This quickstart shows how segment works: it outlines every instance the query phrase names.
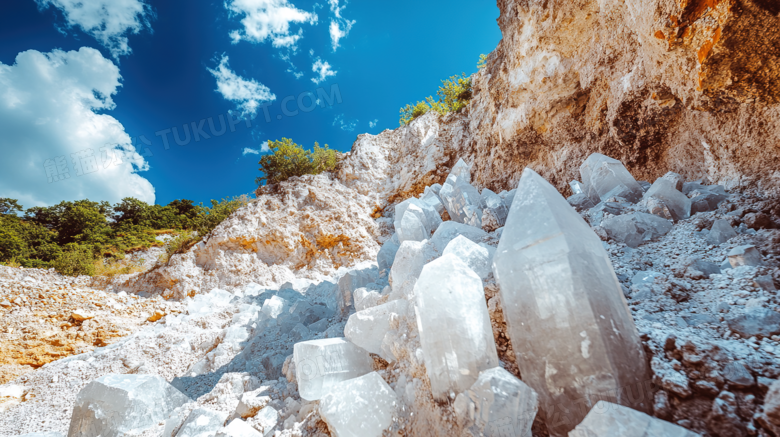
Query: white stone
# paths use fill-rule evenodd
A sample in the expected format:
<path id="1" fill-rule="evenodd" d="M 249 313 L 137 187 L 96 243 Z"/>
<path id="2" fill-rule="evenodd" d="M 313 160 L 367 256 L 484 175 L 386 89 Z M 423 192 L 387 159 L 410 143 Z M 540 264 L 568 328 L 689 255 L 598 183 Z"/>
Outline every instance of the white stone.
<path id="1" fill-rule="evenodd" d="M 661 200 L 665 204 L 672 216 L 673 220 L 677 221 L 689 218 L 691 214 L 691 200 L 681 192 L 675 188 L 675 183 L 668 179 L 664 178 L 659 178 L 644 195 L 644 199 L 648 199 L 654 197 Z"/>
<path id="2" fill-rule="evenodd" d="M 256 429 L 262 432 L 265 437 L 270 436 L 274 434 L 274 429 L 278 422 L 279 414 L 277 410 L 270 406 L 266 406 L 261 410 L 252 418 L 248 422 Z"/>
<path id="3" fill-rule="evenodd" d="M 276 318 L 283 312 L 287 302 L 279 296 L 273 296 L 269 299 L 265 300 L 262 307 L 262 311 L 267 317 L 272 318 Z"/>
<path id="4" fill-rule="evenodd" d="M 654 215 L 638 212 L 608 217 L 602 221 L 601 226 L 606 232 L 609 237 L 630 247 L 634 248 L 667 234 L 672 228 L 672 224 L 670 221 Z"/>
<path id="5" fill-rule="evenodd" d="M 406 313 L 407 307 L 407 301 L 404 299 L 399 299 L 352 314 L 349 318 L 345 327 L 345 337 L 353 343 L 369 352 L 382 356 L 386 359 L 391 358 L 383 356 L 382 349 L 382 341 L 385 335 L 391 328 L 390 323 L 391 317 L 397 317 Z"/>
<path id="6" fill-rule="evenodd" d="M 72 414 L 68 437 L 119 436 L 132 431 L 140 431 L 151 427 L 165 420 L 174 409 L 188 402 L 188 398 L 158 375 L 107 374 L 91 382 L 78 393 Z"/>
<path id="7" fill-rule="evenodd" d="M 338 282 L 338 290 L 339 294 L 337 298 L 339 309 L 343 315 L 354 305 L 353 294 L 354 290 L 365 286 L 373 282 L 376 277 L 376 269 L 364 269 L 356 270 L 354 269 L 349 271 L 340 278 Z"/>
<path id="8" fill-rule="evenodd" d="M 621 391 L 629 387 L 640 394 L 633 407 L 649 410 L 648 396 L 642 396 L 643 383 L 651 379 L 639 337 L 609 257 L 600 240 L 578 213 L 572 208 L 553 186 L 532 170 L 526 168 L 519 183 L 518 191 L 494 259 L 494 275 L 499 286 L 504 317 L 523 381 L 537 392 L 551 435 L 562 436 L 580 422 L 596 399 L 609 399 L 628 404 L 632 400 Z"/>
<path id="9" fill-rule="evenodd" d="M 443 251 L 443 255 L 451 254 L 458 257 L 482 279 L 486 279 L 489 274 L 492 270 L 490 251 L 486 248 L 475 243 L 463 236 L 458 236 L 449 243 Z"/>
<path id="10" fill-rule="evenodd" d="M 571 437 L 696 437 L 700 435 L 684 428 L 627 407 L 604 401 L 599 401 L 590 411 L 582 422 L 567 435 Z"/>
<path id="11" fill-rule="evenodd" d="M 482 196 L 484 200 L 486 207 L 483 211 L 482 218 L 482 228 L 489 232 L 504 226 L 508 213 L 508 209 L 501 197 L 489 189 L 485 188 L 482 192 Z"/>
<path id="12" fill-rule="evenodd" d="M 259 389 L 248 392 L 242 394 L 239 404 L 236 408 L 235 413 L 242 418 L 246 419 L 254 416 L 271 402 L 271 398 L 264 394 L 268 393 L 268 389 L 264 387 Z"/>
<path id="13" fill-rule="evenodd" d="M 735 268 L 741 266 L 758 266 L 762 265 L 762 256 L 755 246 L 749 245 L 737 246 L 728 253 L 728 260 L 732 268 Z"/>
<path id="14" fill-rule="evenodd" d="M 498 366 L 498 359 L 481 279 L 459 258 L 450 254 L 441 257 L 425 266 L 415 286 L 415 299 L 417 324 L 427 372 L 431 383 L 432 393 L 435 399 L 444 400 L 450 391 L 459 393 L 467 389 L 476 381 L 480 371 Z"/>
<path id="15" fill-rule="evenodd" d="M 472 431 L 474 435 L 483 435 L 487 437 L 498 437 L 509 436 L 532 437 L 531 429 L 538 409 L 538 396 L 535 391 L 510 373 L 500 367 L 496 367 L 481 372 L 478 379 L 466 393 L 474 411 Z"/>
<path id="16" fill-rule="evenodd" d="M 447 210 L 452 220 L 472 226 L 482 228 L 482 213 L 486 206 L 484 200 L 475 187 L 464 180 L 458 179 L 454 185 L 452 195 L 449 201 L 449 207 Z"/>
<path id="17" fill-rule="evenodd" d="M 228 416 L 227 413 L 215 411 L 205 408 L 197 408 L 193 410 L 177 432 L 176 437 L 209 437 L 214 435 L 224 424 Z"/>
<path id="18" fill-rule="evenodd" d="M 436 231 L 431 239 L 431 243 L 433 247 L 437 252 L 441 253 L 451 241 L 459 236 L 463 236 L 476 243 L 484 242 L 489 236 L 487 232 L 479 228 L 451 221 L 449 221 L 442 224 Z"/>
<path id="19" fill-rule="evenodd" d="M 397 234 L 394 234 L 392 238 L 388 239 L 381 247 L 377 255 L 377 262 L 380 272 L 391 268 L 398 250 L 400 246 L 400 242 L 398 240 Z"/>
<path id="20" fill-rule="evenodd" d="M 241 419 L 236 418 L 230 422 L 227 426 L 222 428 L 216 433 L 215 437 L 263 437 L 263 434 Z"/>
<path id="21" fill-rule="evenodd" d="M 372 372 L 363 376 L 345 381 L 334 386 L 328 394 L 324 396 L 320 402 L 320 413 L 334 437 L 381 437 L 383 433 L 392 423 L 393 417 L 397 404 L 396 394 L 376 372 Z"/>
<path id="22" fill-rule="evenodd" d="M 328 338 L 330 339 L 314 340 L 294 344 L 294 358 L 298 388 L 301 398 L 310 401 L 318 400 L 332 389 L 336 383 L 363 375 L 373 370 L 373 361 L 366 350 L 361 348 L 344 338 Z"/>
<path id="23" fill-rule="evenodd" d="M 620 161 L 614 159 L 598 153 L 590 155 L 580 167 L 580 172 L 585 189 L 585 193 L 591 198 L 594 204 L 607 200 L 610 196 L 617 196 L 622 197 L 631 202 L 636 202 L 641 199 L 644 191 Z"/>
<path id="24" fill-rule="evenodd" d="M 709 233 L 707 235 L 707 241 L 711 244 L 716 245 L 720 245 L 737 236 L 737 234 L 727 220 L 719 219 L 714 221 Z"/>
<path id="25" fill-rule="evenodd" d="M 421 241 L 429 238 L 431 233 L 435 231 L 442 222 L 440 214 L 431 205 L 416 198 L 410 198 L 396 205 L 395 212 L 394 225 L 399 242 L 410 240 L 417 241 Z"/>
<path id="26" fill-rule="evenodd" d="M 453 176 L 459 180 L 463 180 L 467 183 L 471 183 L 471 169 L 469 165 L 460 157 L 451 170 L 449 176 Z"/>
<path id="27" fill-rule="evenodd" d="M 580 182 L 576 180 L 572 180 L 569 184 L 573 194 L 583 194 L 585 193 L 585 189 L 584 185 Z"/>

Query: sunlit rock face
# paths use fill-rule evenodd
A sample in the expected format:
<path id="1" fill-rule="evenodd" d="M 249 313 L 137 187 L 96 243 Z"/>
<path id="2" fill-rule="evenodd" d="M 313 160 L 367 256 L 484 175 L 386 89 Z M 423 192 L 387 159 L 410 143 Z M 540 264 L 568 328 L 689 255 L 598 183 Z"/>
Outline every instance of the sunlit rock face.
<path id="1" fill-rule="evenodd" d="M 642 411 L 650 411 L 651 394 L 645 390 L 650 383 L 649 372 L 638 335 L 610 261 L 599 239 L 581 217 L 550 184 L 532 170 L 526 169 L 523 174 L 494 260 L 494 274 L 500 286 L 504 316 L 523 381 L 539 393 L 541 411 L 552 435 L 563 436 L 582 420 L 596 401 L 604 399 Z"/>

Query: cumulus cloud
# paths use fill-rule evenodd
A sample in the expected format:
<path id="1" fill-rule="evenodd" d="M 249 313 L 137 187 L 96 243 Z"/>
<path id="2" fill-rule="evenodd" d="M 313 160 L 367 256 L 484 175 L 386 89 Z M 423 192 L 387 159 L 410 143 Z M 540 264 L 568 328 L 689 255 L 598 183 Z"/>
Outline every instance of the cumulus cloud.
<path id="1" fill-rule="evenodd" d="M 350 122 L 345 122 L 343 114 L 340 114 L 334 118 L 333 126 L 336 126 L 345 131 L 350 132 L 354 131 L 358 124 L 359 120 L 355 120 Z"/>
<path id="2" fill-rule="evenodd" d="M 312 71 L 318 75 L 311 79 L 316 85 L 328 78 L 326 77 L 335 76 L 337 73 L 337 71 L 333 71 L 329 63 L 323 61 L 319 58 L 317 58 L 314 63 L 312 67 Z"/>
<path id="3" fill-rule="evenodd" d="M 267 141 L 266 141 L 261 144 L 261 148 L 258 150 L 259 149 L 254 149 L 247 147 L 244 148 L 242 152 L 242 156 L 245 156 L 249 154 L 258 155 L 262 153 L 270 152 L 270 148 Z"/>
<path id="4" fill-rule="evenodd" d="M 254 117 L 262 102 L 269 102 L 275 100 L 276 96 L 270 92 L 269 88 L 253 79 L 248 80 L 239 76 L 229 68 L 229 57 L 223 55 L 219 64 L 216 69 L 207 69 L 217 80 L 217 90 L 227 100 L 236 103 L 238 110 L 246 117 Z"/>
<path id="5" fill-rule="evenodd" d="M 378 123 L 378 119 L 376 119 L 374 120 L 369 122 L 370 129 L 376 127 Z"/>
<path id="6" fill-rule="evenodd" d="M 59 9 L 64 15 L 67 25 L 71 27 L 78 27 L 96 39 L 104 46 L 109 49 L 114 58 L 132 53 L 128 43 L 127 34 L 137 34 L 145 28 L 151 28 L 150 23 L 153 13 L 150 5 L 143 0 L 35 0 L 41 9 L 52 7 Z"/>
<path id="7" fill-rule="evenodd" d="M 339 6 L 339 0 L 329 0 L 330 9 L 333 15 L 330 22 L 329 29 L 333 50 L 334 52 L 340 46 L 339 41 L 348 35 L 352 27 L 357 22 L 354 20 L 350 20 L 346 19 L 341 15 L 341 11 L 346 7 L 347 1 L 345 0 L 343 6 Z"/>
<path id="8" fill-rule="evenodd" d="M 156 191 L 151 183 L 136 173 L 149 168 L 145 158 L 135 151 L 131 139 L 120 122 L 110 115 L 97 113 L 115 108 L 112 97 L 121 85 L 120 69 L 94 49 L 83 47 L 77 51 L 53 51 L 45 54 L 32 49 L 18 54 L 13 65 L 0 64 L 0 145 L 4 157 L 0 161 L 0 192 L 6 197 L 16 198 L 26 207 L 51 205 L 64 200 L 90 199 L 95 201 L 104 200 L 114 203 L 125 197 L 134 197 L 153 204 Z M 142 151 L 152 151 L 141 144 Z"/>
<path id="9" fill-rule="evenodd" d="M 227 0 L 224 5 L 233 16 L 242 16 L 241 23 L 244 29 L 232 31 L 230 35 L 234 43 L 244 40 L 257 43 L 262 43 L 270 40 L 275 48 L 285 47 L 294 48 L 302 36 L 303 29 L 301 28 L 296 32 L 291 31 L 291 24 L 297 23 L 306 24 L 316 24 L 318 20 L 317 15 L 297 8 L 287 0 Z"/>

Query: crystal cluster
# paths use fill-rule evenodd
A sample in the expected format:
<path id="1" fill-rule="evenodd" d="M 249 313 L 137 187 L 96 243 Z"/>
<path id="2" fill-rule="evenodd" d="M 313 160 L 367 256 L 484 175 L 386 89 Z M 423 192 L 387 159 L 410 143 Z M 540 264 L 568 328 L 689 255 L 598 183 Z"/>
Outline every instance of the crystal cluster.
<path id="1" fill-rule="evenodd" d="M 469 388 L 476 380 L 480 371 L 498 366 L 498 359 L 481 279 L 462 261 L 454 255 L 448 254 L 425 265 L 414 289 L 417 322 L 426 368 L 434 398 L 441 400 L 446 399 L 450 391 L 461 392 Z"/>
<path id="2" fill-rule="evenodd" d="M 530 169 L 525 169 L 494 260 L 494 273 L 500 288 L 504 316 L 520 370 L 525 382 L 539 393 L 543 412 L 552 435 L 564 435 L 576 425 L 599 399 L 605 399 L 648 412 L 650 404 L 646 396 L 629 397 L 625 388 L 642 390 L 649 379 L 649 372 L 638 335 L 609 258 L 599 239 L 583 219 L 550 184 Z M 599 172 L 590 169 L 590 174 L 583 173 L 583 179 L 592 183 Z M 626 178 L 612 177 L 629 189 Z M 609 185 L 600 184 L 595 187 L 602 193 Z"/>
<path id="3" fill-rule="evenodd" d="M 357 346 L 344 338 L 331 338 L 295 343 L 293 350 L 293 359 L 295 363 L 296 375 L 300 394 L 302 398 L 311 401 L 318 400 L 332 389 L 337 383 L 363 375 L 373 370 L 373 361 L 367 351 Z"/>
<path id="4" fill-rule="evenodd" d="M 406 299 L 399 299 L 393 301 L 357 312 L 350 316 L 345 327 L 345 337 L 351 341 L 356 345 L 371 353 L 382 356 L 382 341 L 385 335 L 390 329 L 390 321 L 391 317 L 406 313 L 407 303 Z"/>
<path id="5" fill-rule="evenodd" d="M 91 382 L 79 392 L 77 396 L 68 433 L 68 437 L 117 436 L 144 430 L 164 421 L 173 410 L 190 401 L 187 397 L 158 375 L 108 374 Z"/>
<path id="6" fill-rule="evenodd" d="M 363 376 L 338 383 L 320 400 L 320 414 L 335 437 L 381 437 L 385 429 L 391 425 L 394 411 L 397 405 L 396 394 L 376 372 L 372 372 Z"/>

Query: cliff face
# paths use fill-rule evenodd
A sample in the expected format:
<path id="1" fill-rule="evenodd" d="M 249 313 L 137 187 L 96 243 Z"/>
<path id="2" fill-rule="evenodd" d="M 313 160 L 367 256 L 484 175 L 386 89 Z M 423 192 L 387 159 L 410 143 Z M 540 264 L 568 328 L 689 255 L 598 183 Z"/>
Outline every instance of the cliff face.
<path id="1" fill-rule="evenodd" d="M 474 164 L 476 183 L 497 190 L 515 184 L 523 167 L 530 166 L 554 183 L 562 192 L 568 193 L 567 181 L 579 179 L 578 166 L 590 153 L 597 151 L 624 161 L 637 179 L 653 180 L 669 170 L 694 179 L 705 177 L 729 187 L 752 184 L 774 192 L 780 187 L 780 46 L 780 5 L 766 0 L 647 0 L 498 0 L 503 39 L 474 80 L 474 98 L 469 108 L 468 151 L 464 157 Z"/>

